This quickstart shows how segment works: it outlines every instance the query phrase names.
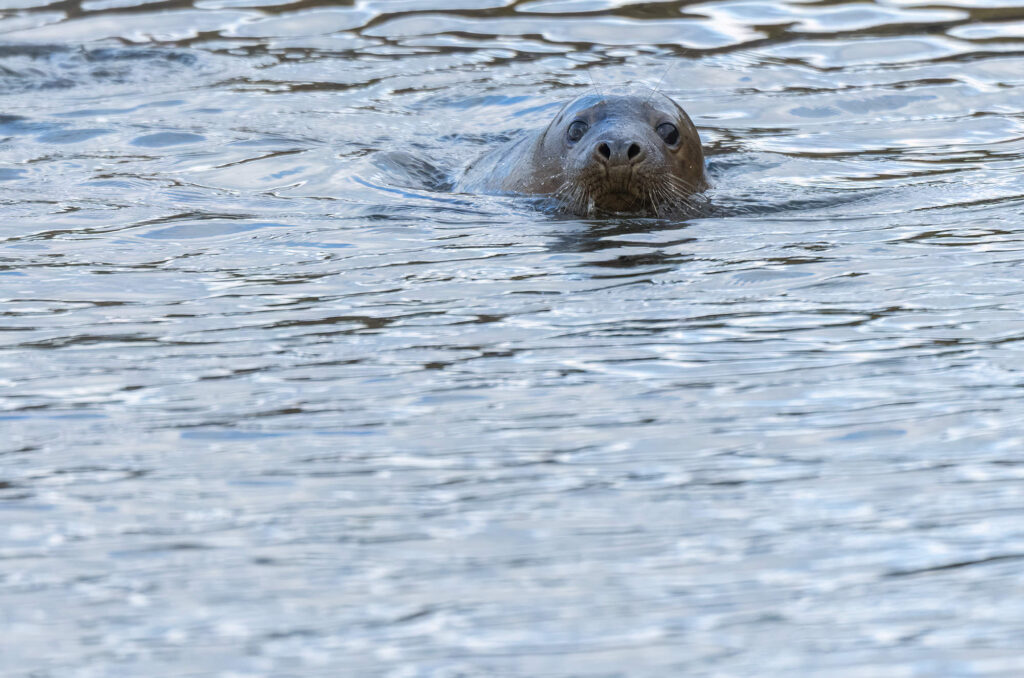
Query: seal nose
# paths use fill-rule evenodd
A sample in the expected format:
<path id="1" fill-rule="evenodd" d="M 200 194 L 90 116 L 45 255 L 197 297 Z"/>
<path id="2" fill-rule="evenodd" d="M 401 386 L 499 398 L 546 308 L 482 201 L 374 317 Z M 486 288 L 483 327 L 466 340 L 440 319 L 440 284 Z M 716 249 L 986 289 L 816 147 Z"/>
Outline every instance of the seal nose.
<path id="1" fill-rule="evenodd" d="M 604 140 L 596 143 L 594 154 L 598 161 L 612 166 L 636 163 L 643 159 L 644 155 L 641 145 L 631 140 Z"/>

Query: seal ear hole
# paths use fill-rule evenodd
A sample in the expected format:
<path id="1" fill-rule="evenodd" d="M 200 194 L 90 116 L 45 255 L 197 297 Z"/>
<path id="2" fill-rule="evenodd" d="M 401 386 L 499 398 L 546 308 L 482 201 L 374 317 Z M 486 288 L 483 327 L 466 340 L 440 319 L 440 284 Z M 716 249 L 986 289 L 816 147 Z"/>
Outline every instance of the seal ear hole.
<path id="1" fill-rule="evenodd" d="M 668 123 L 662 123 L 657 127 L 657 131 L 666 144 L 671 145 L 678 143 L 680 137 L 679 132 L 675 125 Z"/>
<path id="2" fill-rule="evenodd" d="M 576 120 L 569 125 L 567 132 L 567 137 L 571 143 L 578 142 L 585 134 L 589 128 L 588 124 L 580 120 Z"/>

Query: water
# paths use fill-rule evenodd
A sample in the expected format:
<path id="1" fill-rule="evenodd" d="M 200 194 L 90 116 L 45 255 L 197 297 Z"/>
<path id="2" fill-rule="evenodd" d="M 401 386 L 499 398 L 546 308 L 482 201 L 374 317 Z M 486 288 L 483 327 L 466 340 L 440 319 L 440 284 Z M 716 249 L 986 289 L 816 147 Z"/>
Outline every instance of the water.
<path id="1" fill-rule="evenodd" d="M 890 0 L 886 2 L 377 0 L 327 5 L 271 0 L 1 0 L 0 32 L 0 674 L 19 678 L 168 677 L 734 677 L 1022 676 L 1024 623 L 1024 312 L 1024 5 L 1018 0 Z M 566 218 L 513 198 L 451 194 L 459 169 L 496 142 L 545 123 L 562 102 L 596 85 L 660 84 L 699 125 L 708 157 L 712 213 L 687 220 Z"/>

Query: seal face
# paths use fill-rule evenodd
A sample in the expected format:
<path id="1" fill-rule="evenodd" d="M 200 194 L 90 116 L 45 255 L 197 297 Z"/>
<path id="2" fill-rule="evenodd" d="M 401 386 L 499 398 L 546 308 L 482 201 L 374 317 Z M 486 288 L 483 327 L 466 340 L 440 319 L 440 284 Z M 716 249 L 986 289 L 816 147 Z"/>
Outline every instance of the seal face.
<path id="1" fill-rule="evenodd" d="M 583 94 L 566 105 L 544 130 L 537 131 L 486 154 L 470 166 L 456 188 L 468 192 L 490 192 L 554 196 L 567 211 L 581 215 L 607 212 L 663 215 L 683 210 L 692 204 L 694 194 L 707 188 L 703 155 L 698 132 L 684 110 L 669 97 L 650 90 L 625 92 Z"/>

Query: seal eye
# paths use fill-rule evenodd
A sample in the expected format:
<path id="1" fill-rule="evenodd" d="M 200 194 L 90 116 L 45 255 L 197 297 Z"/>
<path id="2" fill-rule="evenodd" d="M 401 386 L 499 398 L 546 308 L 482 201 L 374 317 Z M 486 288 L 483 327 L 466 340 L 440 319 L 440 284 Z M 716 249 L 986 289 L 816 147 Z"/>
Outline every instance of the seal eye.
<path id="1" fill-rule="evenodd" d="M 657 132 L 668 145 L 675 145 L 679 140 L 679 132 L 675 125 L 668 123 L 662 123 L 657 128 Z"/>
<path id="2" fill-rule="evenodd" d="M 568 126 L 567 136 L 570 142 L 578 142 L 585 134 L 588 131 L 589 127 L 586 123 L 581 120 L 576 120 Z"/>

